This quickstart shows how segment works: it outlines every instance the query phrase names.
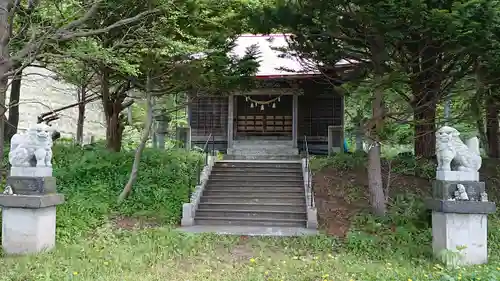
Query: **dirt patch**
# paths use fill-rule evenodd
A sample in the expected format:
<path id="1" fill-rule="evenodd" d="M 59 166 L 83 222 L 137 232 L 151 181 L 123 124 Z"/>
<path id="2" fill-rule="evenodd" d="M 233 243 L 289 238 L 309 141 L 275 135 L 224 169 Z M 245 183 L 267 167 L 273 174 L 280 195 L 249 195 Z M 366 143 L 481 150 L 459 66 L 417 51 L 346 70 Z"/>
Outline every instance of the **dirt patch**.
<path id="1" fill-rule="evenodd" d="M 332 168 L 326 168 L 314 174 L 313 180 L 316 204 L 318 212 L 318 219 L 321 228 L 325 230 L 328 234 L 340 237 L 345 237 L 349 229 L 353 217 L 363 211 L 369 209 L 368 179 L 366 169 L 363 168 L 350 171 L 342 171 Z M 413 176 L 403 175 L 395 173 L 389 173 L 390 168 L 386 165 L 383 169 L 383 177 L 384 185 L 387 189 L 387 183 L 390 196 L 410 192 L 414 194 L 420 194 L 424 196 L 429 193 L 431 184 L 429 180 Z"/>
<path id="2" fill-rule="evenodd" d="M 340 237 L 344 237 L 348 231 L 353 217 L 357 214 L 364 210 L 368 210 L 370 206 L 369 202 L 367 170 L 363 168 L 349 171 L 344 171 L 331 168 L 325 168 L 314 174 L 313 181 L 319 223 L 321 228 L 325 230 L 328 234 Z M 389 185 L 389 196 L 393 198 L 398 195 L 408 193 L 420 195 L 425 198 L 430 195 L 432 185 L 431 180 L 411 175 L 405 175 L 394 172 L 398 163 L 394 162 L 392 163 L 384 163 L 382 167 L 382 174 L 385 188 Z M 487 190 L 490 200 L 496 201 L 500 200 L 500 159 L 484 159 L 480 174 L 481 180 L 485 181 Z"/>
<path id="3" fill-rule="evenodd" d="M 112 223 L 115 228 L 129 230 L 143 229 L 150 228 L 154 228 L 159 226 L 159 223 L 154 219 L 149 218 L 131 217 L 122 216 L 118 216 L 111 219 Z"/>
<path id="4" fill-rule="evenodd" d="M 237 245 L 231 249 L 230 250 L 229 255 L 230 253 L 230 259 L 233 261 L 247 261 L 252 258 L 255 254 L 253 249 L 246 244 L 242 243 Z"/>
<path id="5" fill-rule="evenodd" d="M 318 222 L 321 228 L 325 230 L 328 234 L 337 236 L 344 237 L 350 226 L 352 217 L 366 207 L 367 199 L 363 191 L 357 189 L 364 186 L 358 181 L 366 176 L 355 172 L 344 172 L 328 168 L 314 174 L 313 179 L 316 206 L 318 211 Z"/>

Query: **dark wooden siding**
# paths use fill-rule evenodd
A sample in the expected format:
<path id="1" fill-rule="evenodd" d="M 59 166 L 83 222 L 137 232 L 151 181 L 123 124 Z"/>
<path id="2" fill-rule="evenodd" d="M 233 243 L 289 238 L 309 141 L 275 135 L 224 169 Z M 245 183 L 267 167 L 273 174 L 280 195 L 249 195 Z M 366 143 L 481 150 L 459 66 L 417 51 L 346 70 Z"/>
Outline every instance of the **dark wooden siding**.
<path id="1" fill-rule="evenodd" d="M 200 97 L 195 99 L 189 106 L 189 120 L 191 128 L 191 137 L 193 145 L 203 146 L 211 133 L 214 138 L 217 150 L 225 151 L 227 147 L 227 128 L 228 106 L 228 97 L 224 96 L 222 97 Z"/>
<path id="2" fill-rule="evenodd" d="M 323 84 L 316 81 L 304 81 L 302 84 L 303 95 L 299 96 L 298 101 L 299 106 L 298 111 L 298 140 L 299 148 L 304 149 L 304 135 L 307 139 L 309 148 L 312 153 L 324 153 L 328 151 L 328 126 L 338 126 L 338 131 L 334 135 L 334 147 L 341 147 L 343 131 L 343 116 L 344 112 L 343 97 L 337 94 L 333 88 L 328 84 Z"/>
<path id="3" fill-rule="evenodd" d="M 338 126 L 338 131 L 334 137 L 334 147 L 342 147 L 344 111 L 343 97 L 337 94 L 330 84 L 315 80 L 303 80 L 294 82 L 295 85 L 299 85 L 303 93 L 298 99 L 298 118 L 297 122 L 298 134 L 297 133 L 299 149 L 304 149 L 304 136 L 307 136 L 308 146 L 311 153 L 318 154 L 322 154 L 328 152 L 328 126 Z M 215 138 L 216 148 L 221 151 L 226 151 L 227 147 L 227 128 L 228 106 L 228 97 L 199 97 L 189 105 L 189 120 L 191 127 L 192 141 L 193 145 L 203 146 L 211 132 Z M 272 84 L 276 87 L 280 86 L 288 88 L 292 85 L 287 82 L 282 82 L 283 85 L 279 84 Z M 235 113 L 238 114 L 237 108 Z"/>

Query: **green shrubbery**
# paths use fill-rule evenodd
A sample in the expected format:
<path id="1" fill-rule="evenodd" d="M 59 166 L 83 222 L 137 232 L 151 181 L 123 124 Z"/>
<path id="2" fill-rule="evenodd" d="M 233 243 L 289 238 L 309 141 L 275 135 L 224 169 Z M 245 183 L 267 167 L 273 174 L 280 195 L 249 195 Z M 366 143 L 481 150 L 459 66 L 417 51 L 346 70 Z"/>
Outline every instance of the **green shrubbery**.
<path id="1" fill-rule="evenodd" d="M 58 192 L 64 194 L 67 202 L 57 208 L 57 229 L 58 241 L 66 241 L 86 234 L 91 230 L 106 222 L 109 217 L 115 215 L 150 217 L 167 224 L 174 224 L 180 222 L 182 203 L 188 202 L 190 191 L 195 183 L 199 155 L 181 150 L 164 150 L 146 149 L 143 154 L 137 180 L 130 197 L 123 204 L 117 205 L 117 198 L 128 179 L 134 156 L 134 151 L 129 151 L 118 153 L 110 153 L 100 146 L 83 148 L 71 145 L 56 145 L 53 150 L 54 175 L 57 180 Z"/>
<path id="2" fill-rule="evenodd" d="M 489 265 L 462 268 L 444 267 L 441 262 L 433 257 L 432 248 L 432 236 L 430 212 L 425 208 L 422 195 L 417 195 L 412 188 L 426 189 L 414 186 L 392 196 L 388 203 L 388 214 L 384 217 L 376 217 L 366 213 L 360 214 L 355 217 L 345 241 L 338 246 L 347 254 L 356 256 L 360 259 L 364 259 L 385 264 L 386 270 L 365 275 L 361 280 L 430 280 L 434 281 L 483 280 L 500 280 L 500 220 L 497 214 L 489 216 L 488 235 Z M 423 178 L 430 179 L 434 178 L 435 166 L 431 161 L 410 156 L 400 156 L 390 160 L 384 159 L 386 167 L 391 160 L 391 169 L 393 173 L 415 176 L 417 174 Z M 360 168 L 366 165 L 367 159 L 364 153 L 358 154 L 338 154 L 332 157 L 315 159 L 314 163 L 317 169 L 328 167 L 341 171 L 347 171 Z M 499 198 L 494 192 L 495 187 L 490 185 L 489 189 L 493 198 Z M 356 188 L 356 190 L 363 190 L 363 188 L 345 186 L 348 188 Z M 421 272 L 415 272 L 415 268 L 419 268 Z M 429 190 L 432 185 L 429 181 Z"/>

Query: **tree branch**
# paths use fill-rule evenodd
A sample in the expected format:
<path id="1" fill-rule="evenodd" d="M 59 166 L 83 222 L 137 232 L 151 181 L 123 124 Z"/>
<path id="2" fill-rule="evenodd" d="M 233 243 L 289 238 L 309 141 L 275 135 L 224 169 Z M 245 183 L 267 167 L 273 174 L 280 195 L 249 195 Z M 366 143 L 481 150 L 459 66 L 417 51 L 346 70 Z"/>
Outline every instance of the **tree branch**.
<path id="1" fill-rule="evenodd" d="M 150 15 L 160 12 L 160 9 L 152 9 L 154 10 L 147 11 L 140 13 L 135 16 L 128 18 L 120 20 L 104 28 L 86 31 L 76 32 L 71 33 L 65 29 L 61 29 L 54 35 L 53 39 L 57 41 L 65 41 L 81 37 L 87 37 L 97 35 L 111 31 L 111 30 L 128 24 L 133 23 L 138 21 L 144 17 Z"/>

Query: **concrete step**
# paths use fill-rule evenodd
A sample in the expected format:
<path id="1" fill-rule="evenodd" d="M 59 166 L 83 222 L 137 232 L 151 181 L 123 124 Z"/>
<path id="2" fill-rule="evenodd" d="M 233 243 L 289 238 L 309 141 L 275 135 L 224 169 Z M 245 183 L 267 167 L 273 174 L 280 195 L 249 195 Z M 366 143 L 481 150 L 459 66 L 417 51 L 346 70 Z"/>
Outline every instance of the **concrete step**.
<path id="1" fill-rule="evenodd" d="M 226 154 L 223 159 L 230 160 L 297 160 L 301 158 L 297 155 L 275 155 L 271 154 L 267 155 L 263 155 L 248 153 L 247 153 L 240 155 L 236 155 Z"/>
<path id="2" fill-rule="evenodd" d="M 228 148 L 228 153 L 234 154 L 253 151 L 259 153 L 273 153 L 290 154 L 297 153 L 300 151 L 296 148 L 295 148 L 287 146 L 271 146 L 273 147 L 265 146 L 237 146 L 239 147 Z"/>
<path id="3" fill-rule="evenodd" d="M 216 180 L 234 179 L 238 181 L 252 181 L 256 178 L 264 180 L 277 181 L 278 179 L 289 180 L 303 180 L 303 175 L 299 173 L 292 174 L 270 173 L 230 173 L 222 174 L 218 173 L 214 173 L 210 175 L 210 179 L 215 181 Z"/>
<path id="4" fill-rule="evenodd" d="M 233 143 L 235 145 L 253 145 L 257 144 L 270 145 L 287 145 L 291 146 L 292 145 L 292 141 L 291 139 L 287 140 L 279 139 L 264 139 L 260 137 L 257 139 L 242 139 L 234 140 Z"/>
<path id="5" fill-rule="evenodd" d="M 210 196 L 223 196 L 228 195 L 232 196 L 243 195 L 264 196 L 269 195 L 300 195 L 304 196 L 304 188 L 297 188 L 275 189 L 258 189 L 254 190 L 254 189 L 250 190 L 246 189 L 219 189 L 211 188 L 209 189 L 205 189 L 203 195 Z"/>
<path id="6" fill-rule="evenodd" d="M 202 218 L 195 218 L 195 225 L 227 225 L 250 226 L 263 226 L 276 227 L 280 226 L 285 227 L 306 227 L 306 220 L 296 219 L 286 219 L 276 220 L 272 219 L 252 218 L 243 218 L 219 217 L 206 217 Z"/>
<path id="7" fill-rule="evenodd" d="M 254 195 L 244 195 L 238 194 L 236 195 L 225 195 L 221 196 L 213 195 L 204 195 L 200 198 L 201 203 L 215 203 L 213 204 L 222 203 L 255 203 L 259 204 L 264 203 L 268 204 L 279 203 L 294 204 L 298 205 L 305 204 L 305 195 L 260 195 L 262 196 Z"/>
<path id="8" fill-rule="evenodd" d="M 290 184 L 298 184 L 303 183 L 302 178 L 297 178 L 277 177 L 279 178 L 273 177 L 237 177 L 229 176 L 213 178 L 210 175 L 208 182 L 215 184 L 231 182 L 246 183 L 250 183 L 271 184 L 275 182 Z"/>
<path id="9" fill-rule="evenodd" d="M 256 185 L 252 186 L 243 186 L 235 184 L 234 186 L 228 186 L 208 185 L 205 187 L 205 191 L 213 191 L 230 192 L 234 191 L 235 192 L 251 192 L 251 193 L 255 192 L 260 193 L 258 192 L 271 193 L 277 193 L 279 194 L 289 192 L 304 192 L 304 185 L 284 186 L 260 186 Z"/>
<path id="10" fill-rule="evenodd" d="M 301 167 L 301 161 L 297 160 L 266 160 L 268 161 L 262 160 L 226 160 L 222 160 L 215 163 L 215 167 L 246 167 L 244 168 L 251 167 L 262 167 L 285 168 L 294 168 Z"/>
<path id="11" fill-rule="evenodd" d="M 297 148 L 294 148 L 292 144 L 290 143 L 276 143 L 272 144 L 261 142 L 258 142 L 254 143 L 245 144 L 241 143 L 233 143 L 233 146 L 229 149 L 238 150 L 245 149 L 252 150 L 256 150 L 260 149 L 267 150 L 273 150 L 282 149 L 297 150 Z"/>
<path id="12" fill-rule="evenodd" d="M 262 155 L 266 156 L 266 155 L 270 156 L 274 155 L 291 156 L 295 156 L 299 155 L 299 153 L 297 149 L 288 149 L 284 148 L 272 149 L 273 150 L 268 149 L 268 150 L 256 148 L 257 149 L 239 149 L 237 150 L 233 149 L 228 151 L 227 154 L 230 155 L 249 155 L 247 154 L 256 155 Z"/>
<path id="13" fill-rule="evenodd" d="M 304 212 L 306 209 L 306 204 L 293 204 L 278 202 L 280 203 L 236 203 L 232 202 L 220 203 L 209 202 L 209 203 L 205 202 L 204 204 L 203 202 L 198 205 L 198 210 L 227 209 L 238 209 L 256 211 L 273 211 L 280 210 L 278 211 L 300 212 Z"/>
<path id="14" fill-rule="evenodd" d="M 285 168 L 263 167 L 226 167 L 214 166 L 212 169 L 212 174 L 216 174 L 216 173 L 220 174 L 233 173 L 272 173 L 293 174 L 302 174 L 302 170 L 300 167 L 292 168 Z"/>
<path id="15" fill-rule="evenodd" d="M 238 189 L 236 188 L 249 189 L 261 188 L 263 189 L 267 188 L 270 189 L 293 188 L 300 188 L 298 187 L 304 188 L 304 183 L 299 181 L 295 182 L 247 182 L 227 181 L 223 181 L 211 182 L 210 179 L 207 183 L 207 188 L 219 188 Z"/>
<path id="16" fill-rule="evenodd" d="M 230 209 L 212 209 L 208 210 L 197 210 L 195 218 L 216 217 L 244 218 L 272 219 L 278 220 L 285 219 L 293 219 L 306 220 L 307 216 L 305 212 L 283 211 L 258 211 L 252 210 Z"/>

